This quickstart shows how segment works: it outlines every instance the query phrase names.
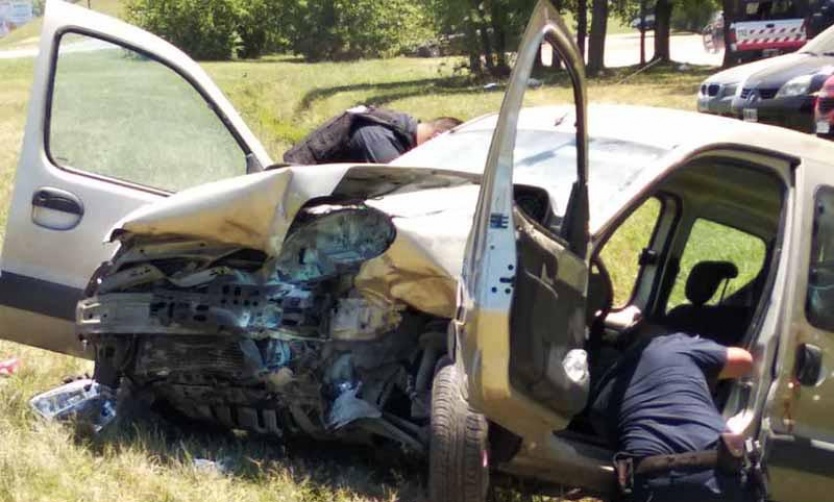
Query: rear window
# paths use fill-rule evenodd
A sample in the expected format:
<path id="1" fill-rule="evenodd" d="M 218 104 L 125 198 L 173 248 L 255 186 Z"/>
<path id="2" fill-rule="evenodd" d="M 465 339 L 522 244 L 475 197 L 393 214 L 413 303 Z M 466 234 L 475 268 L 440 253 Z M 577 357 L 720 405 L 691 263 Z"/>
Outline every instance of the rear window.
<path id="1" fill-rule="evenodd" d="M 742 1 L 740 16 L 739 21 L 755 21 L 774 20 L 798 18 L 803 17 L 797 2 L 790 0 L 778 0 L 774 1 Z"/>

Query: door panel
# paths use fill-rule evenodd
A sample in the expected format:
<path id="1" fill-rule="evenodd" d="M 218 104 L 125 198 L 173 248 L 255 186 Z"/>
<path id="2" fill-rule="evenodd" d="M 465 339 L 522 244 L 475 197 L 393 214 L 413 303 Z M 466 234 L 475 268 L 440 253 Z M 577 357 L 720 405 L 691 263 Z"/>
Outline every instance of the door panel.
<path id="1" fill-rule="evenodd" d="M 831 166 L 807 160 L 799 169 L 797 177 L 798 195 L 791 238 L 796 251 L 791 253 L 791 276 L 785 296 L 788 307 L 782 326 L 784 334 L 774 372 L 776 377 L 766 405 L 760 439 L 764 447 L 769 480 L 770 499 L 779 502 L 810 502 L 830 499 L 834 484 L 834 380 L 829 372 L 834 354 L 834 236 L 834 185 L 831 181 Z M 804 386 L 797 377 L 801 369 L 800 351 L 805 344 L 818 347 L 822 356 L 822 370 L 815 382 L 807 381 Z"/>
<path id="2" fill-rule="evenodd" d="M 518 234 L 517 246 L 519 259 L 510 318 L 510 377 L 512 386 L 552 410 L 570 416 L 585 405 L 586 395 L 582 386 L 577 386 L 566 374 L 563 363 L 569 350 L 584 346 L 585 330 L 585 299 L 584 295 L 587 269 L 584 262 L 551 239 L 520 212 L 516 211 Z"/>
<path id="3" fill-rule="evenodd" d="M 259 165 L 267 165 L 271 161 L 228 102 L 196 63 L 165 41 L 129 25 L 63 1 L 50 1 L 47 5 L 23 143 L 8 214 L 0 277 L 0 337 L 62 352 L 78 353 L 81 349 L 74 337 L 75 305 L 94 269 L 115 250 L 105 242 L 109 229 L 128 212 L 186 186 L 246 172 Z M 188 151 L 198 156 L 194 162 Z"/>
<path id="4" fill-rule="evenodd" d="M 537 5 L 524 36 L 510 83 L 506 92 L 488 156 L 472 230 L 469 236 L 462 274 L 461 307 L 455 325 L 462 363 L 467 371 L 470 402 L 492 420 L 522 436 L 541 436 L 564 426 L 585 404 L 588 382 L 577 378 L 575 355 L 585 339 L 584 304 L 587 286 L 587 244 L 588 240 L 586 94 L 583 64 L 572 38 L 557 12 L 547 0 L 541 0 Z M 569 75 L 576 107 L 576 164 L 562 167 L 576 172 L 571 198 L 559 229 L 546 228 L 532 221 L 516 208 L 513 198 L 513 156 L 519 115 L 533 66 L 543 42 L 550 44 L 565 66 Z"/>

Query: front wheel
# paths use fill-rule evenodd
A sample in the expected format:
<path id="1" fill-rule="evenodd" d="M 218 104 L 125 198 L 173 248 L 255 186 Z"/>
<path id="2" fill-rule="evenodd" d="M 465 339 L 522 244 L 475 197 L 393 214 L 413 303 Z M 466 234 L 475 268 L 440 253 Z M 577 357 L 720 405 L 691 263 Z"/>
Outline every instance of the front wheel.
<path id="1" fill-rule="evenodd" d="M 467 403 L 463 376 L 459 368 L 452 363 L 441 368 L 435 375 L 432 391 L 429 465 L 429 493 L 431 502 L 485 502 L 489 483 L 489 461 L 488 424 L 484 415 L 472 411 Z"/>

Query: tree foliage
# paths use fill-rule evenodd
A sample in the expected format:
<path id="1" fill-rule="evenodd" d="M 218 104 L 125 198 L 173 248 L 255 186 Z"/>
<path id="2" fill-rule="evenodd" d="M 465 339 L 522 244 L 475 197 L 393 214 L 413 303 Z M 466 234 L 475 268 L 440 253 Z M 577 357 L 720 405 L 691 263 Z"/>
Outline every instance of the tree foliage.
<path id="1" fill-rule="evenodd" d="M 398 54 L 432 37 L 430 21 L 422 3 L 408 0 L 387 0 L 383 2 L 376 0 L 299 0 L 290 7 L 295 14 L 294 27 L 291 34 L 293 50 L 309 60 L 341 60 L 368 57 L 383 57 Z"/>
<path id="2" fill-rule="evenodd" d="M 222 60 L 230 58 L 236 45 L 236 31 L 240 17 L 239 6 L 235 0 L 130 0 L 126 7 L 129 21 L 159 35 L 197 59 L 214 60 Z"/>
<path id="3" fill-rule="evenodd" d="M 406 0 L 251 0 L 128 0 L 127 10 L 130 21 L 165 38 L 197 59 L 222 60 L 233 57 L 254 58 L 271 51 L 290 49 L 310 60 L 340 60 L 394 55 L 431 38 L 431 23 L 423 3 Z"/>

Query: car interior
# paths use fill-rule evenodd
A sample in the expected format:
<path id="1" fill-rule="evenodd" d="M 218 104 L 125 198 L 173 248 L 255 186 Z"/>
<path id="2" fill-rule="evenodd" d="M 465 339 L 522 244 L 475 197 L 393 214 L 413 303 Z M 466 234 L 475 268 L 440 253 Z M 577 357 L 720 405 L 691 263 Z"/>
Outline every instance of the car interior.
<path id="1" fill-rule="evenodd" d="M 650 337 L 679 332 L 706 337 L 726 346 L 746 346 L 755 338 L 773 279 L 782 222 L 786 189 L 783 180 L 767 168 L 726 157 L 701 157 L 674 171 L 663 179 L 620 220 L 592 243 L 591 266 L 586 307 L 588 331 L 586 346 L 590 363 L 592 404 L 595 384 L 629 348 Z M 524 368 L 522 378 L 514 383 L 527 385 L 527 391 L 540 400 L 556 399 L 557 390 L 541 382 L 547 372 L 546 347 L 533 345 L 513 356 L 516 368 Z M 585 409 L 562 434 L 602 446 L 607 446 L 592 427 Z M 516 189 L 517 207 L 524 218 L 538 222 L 537 229 L 542 230 L 547 221 L 540 204 L 531 204 L 531 191 Z M 530 226 L 519 225 L 520 268 L 524 268 L 525 247 L 542 246 L 541 238 L 524 230 Z M 722 408 L 733 382 L 724 382 L 713 389 L 716 405 Z M 519 322 L 513 319 L 513 338 L 534 327 L 534 323 Z M 525 297 L 524 302 L 534 307 L 538 303 Z M 528 318 L 537 319 L 536 313 L 527 310 Z M 533 336 L 547 344 L 548 336 Z"/>

